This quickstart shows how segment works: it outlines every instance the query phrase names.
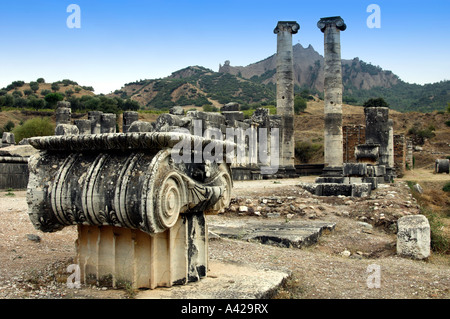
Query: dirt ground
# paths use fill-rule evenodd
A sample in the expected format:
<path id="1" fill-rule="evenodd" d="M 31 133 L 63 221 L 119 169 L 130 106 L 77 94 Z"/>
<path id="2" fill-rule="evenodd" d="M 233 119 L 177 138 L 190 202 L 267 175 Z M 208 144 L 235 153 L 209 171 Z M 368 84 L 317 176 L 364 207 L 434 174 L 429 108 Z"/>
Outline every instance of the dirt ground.
<path id="1" fill-rule="evenodd" d="M 381 186 L 367 199 L 340 197 L 319 197 L 312 195 L 298 186 L 299 182 L 314 181 L 314 176 L 297 179 L 234 182 L 232 206 L 225 212 L 213 218 L 274 218 L 283 223 L 292 220 L 310 219 L 336 222 L 335 230 L 322 235 L 317 244 L 303 249 L 283 248 L 236 240 L 218 239 L 210 241 L 210 260 L 252 265 L 272 269 L 289 270 L 292 274 L 285 286 L 280 289 L 276 297 L 282 299 L 375 298 L 426 299 L 431 298 L 448 299 L 450 295 L 450 256 L 433 253 L 428 260 L 421 261 L 398 257 L 395 252 L 396 239 L 395 222 L 399 217 L 420 212 L 417 204 L 405 182 L 399 179 L 394 185 Z M 114 289 L 102 287 L 83 286 L 79 289 L 69 289 L 66 284 L 68 276 L 67 266 L 74 263 L 76 231 L 75 225 L 54 233 L 42 233 L 33 227 L 28 217 L 25 191 L 0 191 L 0 299 L 23 298 L 44 298 L 48 299 L 67 298 L 133 298 L 137 292 L 130 289 Z M 260 207 L 263 199 L 276 198 L 280 204 L 272 207 Z M 250 209 L 243 216 L 236 207 L 247 205 Z M 379 286 L 374 286 L 373 275 L 379 275 Z M 40 236 L 38 241 L 29 234 Z M 444 181 L 450 177 L 442 175 Z"/>

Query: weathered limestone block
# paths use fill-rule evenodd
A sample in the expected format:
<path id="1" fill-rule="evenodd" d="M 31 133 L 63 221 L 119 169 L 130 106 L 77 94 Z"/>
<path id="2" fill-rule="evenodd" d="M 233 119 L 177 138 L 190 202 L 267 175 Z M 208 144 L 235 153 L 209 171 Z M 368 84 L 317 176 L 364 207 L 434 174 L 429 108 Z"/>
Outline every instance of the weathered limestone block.
<path id="1" fill-rule="evenodd" d="M 366 144 L 379 144 L 379 164 L 389 166 L 389 146 L 390 134 L 389 111 L 389 107 L 366 107 L 364 108 L 366 123 Z"/>
<path id="2" fill-rule="evenodd" d="M 90 120 L 82 119 L 76 119 L 78 120 L 74 120 L 74 125 L 77 126 L 78 130 L 79 130 L 79 134 L 83 135 L 86 134 L 91 134 L 91 122 Z"/>
<path id="3" fill-rule="evenodd" d="M 226 123 L 230 126 L 235 127 L 237 123 L 234 122 L 236 121 L 240 121 L 240 122 L 244 121 L 244 116 L 243 112 L 237 111 L 223 111 L 220 113 L 222 113 L 226 120 Z"/>
<path id="4" fill-rule="evenodd" d="M 223 112 L 229 112 L 240 111 L 240 105 L 238 103 L 234 102 L 230 102 L 221 107 L 220 111 Z"/>
<path id="5" fill-rule="evenodd" d="M 169 109 L 169 114 L 181 116 L 184 116 L 184 109 L 180 106 L 175 106 Z"/>
<path id="6" fill-rule="evenodd" d="M 154 131 L 155 128 L 154 123 L 147 122 L 145 121 L 134 121 L 130 126 L 127 132 L 131 133 L 144 132 L 150 132 Z"/>
<path id="7" fill-rule="evenodd" d="M 79 130 L 77 126 L 76 125 L 66 124 L 60 124 L 56 126 L 55 131 L 55 135 L 77 135 L 79 134 Z"/>
<path id="8" fill-rule="evenodd" d="M 178 128 L 187 127 L 191 122 L 192 121 L 188 118 L 182 117 L 177 115 L 169 114 L 161 114 L 157 119 L 155 123 L 155 127 L 154 130 L 158 132 L 169 132 L 174 131 Z"/>
<path id="9" fill-rule="evenodd" d="M 366 197 L 371 195 L 372 185 L 368 183 L 353 183 L 352 185 L 351 196 L 354 197 Z"/>
<path id="10" fill-rule="evenodd" d="M 367 174 L 367 164 L 363 163 L 344 163 L 343 166 L 343 175 L 346 176 L 366 176 Z"/>
<path id="11" fill-rule="evenodd" d="M 207 274 L 207 232 L 204 215 L 218 212 L 229 205 L 232 183 L 229 163 L 194 163 L 193 154 L 186 150 L 183 154 L 185 161 L 178 161 L 171 149 L 180 143 L 191 146 L 192 151 L 197 144 L 204 148 L 212 143 L 226 149 L 226 143 L 185 134 L 152 132 L 148 133 L 118 133 L 63 136 L 36 137 L 30 139 L 30 145 L 41 151 L 29 159 L 30 173 L 27 196 L 30 220 L 37 229 L 46 232 L 54 232 L 70 225 L 78 225 L 79 235 L 77 247 L 78 261 L 84 283 L 104 283 L 118 286 L 125 281 L 136 287 L 154 288 L 158 286 L 168 286 L 195 281 Z"/>
<path id="12" fill-rule="evenodd" d="M 100 119 L 100 125 L 101 127 L 100 132 L 103 133 L 116 133 L 116 114 L 108 113 L 104 113 L 106 114 L 101 114 Z"/>
<path id="13" fill-rule="evenodd" d="M 373 165 L 378 163 L 379 157 L 379 144 L 360 144 L 362 145 L 357 145 L 355 148 L 355 156 L 358 162 L 361 163 L 373 164 Z"/>
<path id="14" fill-rule="evenodd" d="M 449 174 L 450 160 L 448 159 L 437 159 L 435 163 L 435 172 L 438 173 L 445 173 Z"/>
<path id="15" fill-rule="evenodd" d="M 430 226 L 427 218 L 423 215 L 414 215 L 410 216 L 404 216 L 397 221 L 398 228 L 397 237 L 397 254 L 401 256 L 411 257 L 415 259 L 424 259 L 430 256 Z"/>
<path id="16" fill-rule="evenodd" d="M 123 133 L 127 133 L 132 123 L 139 120 L 139 116 L 138 112 L 132 111 L 125 111 L 127 112 L 123 112 Z"/>
<path id="17" fill-rule="evenodd" d="M 90 120 L 91 124 L 91 133 L 94 134 L 100 134 L 101 132 L 101 115 L 104 113 L 100 111 L 91 111 L 89 112 L 88 113 L 88 120 Z"/>
<path id="18" fill-rule="evenodd" d="M 3 132 L 2 138 L 1 143 L 2 141 L 2 145 L 5 144 L 11 144 L 15 145 L 15 137 L 13 133 L 9 132 Z"/>
<path id="19" fill-rule="evenodd" d="M 70 124 L 71 122 L 71 106 L 70 102 L 64 101 L 59 101 L 57 104 L 57 108 L 55 113 L 56 119 L 56 125 L 63 124 Z"/>

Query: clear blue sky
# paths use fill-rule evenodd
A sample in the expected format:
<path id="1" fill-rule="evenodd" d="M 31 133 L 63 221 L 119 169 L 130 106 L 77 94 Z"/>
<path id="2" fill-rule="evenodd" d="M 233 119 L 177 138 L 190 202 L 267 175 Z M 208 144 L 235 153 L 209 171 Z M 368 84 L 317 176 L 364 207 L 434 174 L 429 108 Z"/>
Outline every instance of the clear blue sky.
<path id="1" fill-rule="evenodd" d="M 323 35 L 315 25 L 321 17 L 340 15 L 347 23 L 347 30 L 341 33 L 342 58 L 349 59 L 356 57 L 393 72 L 406 82 L 424 84 L 450 79 L 449 0 L 430 0 L 426 1 L 408 0 L 323 0 L 317 1 L 305 0 L 285 1 L 249 0 L 230 1 L 132 0 L 125 1 L 103 0 L 1 0 L 0 5 L 0 88 L 16 80 L 33 81 L 42 76 L 48 83 L 67 78 L 76 81 L 81 85 L 92 85 L 97 93 L 108 93 L 131 81 L 164 77 L 179 69 L 192 65 L 200 65 L 217 71 L 220 63 L 230 59 L 232 65 L 246 65 L 264 59 L 276 52 L 276 35 L 272 32 L 278 20 L 296 20 L 302 28 L 293 38 L 293 44 L 300 43 L 305 47 L 310 44 L 323 56 Z M 68 29 L 66 21 L 71 14 L 65 11 L 70 4 L 78 4 L 81 10 L 81 28 Z M 369 4 L 378 4 L 381 10 L 381 28 L 367 28 L 366 21 L 370 14 L 366 10 Z"/>

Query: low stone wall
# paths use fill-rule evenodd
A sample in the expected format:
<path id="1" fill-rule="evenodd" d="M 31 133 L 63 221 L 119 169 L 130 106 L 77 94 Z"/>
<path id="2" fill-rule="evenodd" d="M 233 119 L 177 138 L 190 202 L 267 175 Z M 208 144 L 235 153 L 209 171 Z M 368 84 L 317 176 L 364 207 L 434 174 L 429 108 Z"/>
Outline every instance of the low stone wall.
<path id="1" fill-rule="evenodd" d="M 10 189 L 8 188 L 17 189 L 27 189 L 29 171 L 28 170 L 28 159 L 23 157 L 0 157 L 0 189 Z"/>

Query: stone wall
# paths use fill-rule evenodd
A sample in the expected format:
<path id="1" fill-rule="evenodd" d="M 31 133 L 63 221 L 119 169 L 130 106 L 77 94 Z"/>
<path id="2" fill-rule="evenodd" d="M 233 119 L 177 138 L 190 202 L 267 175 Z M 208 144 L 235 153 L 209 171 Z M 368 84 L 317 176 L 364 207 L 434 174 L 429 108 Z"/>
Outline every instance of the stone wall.
<path id="1" fill-rule="evenodd" d="M 221 113 L 194 111 L 190 111 L 182 115 L 175 112 L 160 115 L 155 122 L 151 123 L 140 121 L 136 121 L 130 124 L 129 132 L 170 132 L 178 130 L 187 130 L 190 134 L 217 139 L 227 140 L 237 144 L 232 165 L 233 180 L 251 180 L 269 178 L 296 177 L 295 171 L 288 172 L 279 167 L 277 162 L 275 170 L 263 170 L 273 164 L 272 159 L 271 142 L 278 137 L 278 143 L 281 143 L 282 132 L 280 115 L 270 115 L 268 109 L 262 108 L 256 110 L 250 119 L 245 119 L 243 113 L 235 106 L 232 111 L 228 106 L 221 107 Z M 280 154 L 274 154 L 278 162 Z M 276 128 L 279 136 L 273 134 Z M 267 144 L 260 143 L 261 140 L 266 140 Z M 276 150 L 280 152 L 280 147 Z M 260 150 L 263 150 L 261 156 Z"/>
<path id="2" fill-rule="evenodd" d="M 17 189 L 27 189 L 29 171 L 28 170 L 28 158 L 22 157 L 10 157 L 0 156 L 0 189 L 10 189 L 8 188 Z"/>
<path id="3" fill-rule="evenodd" d="M 348 125 L 343 127 L 343 158 L 345 163 L 356 163 L 355 151 L 355 147 L 360 144 L 365 144 L 365 127 L 362 125 Z"/>

